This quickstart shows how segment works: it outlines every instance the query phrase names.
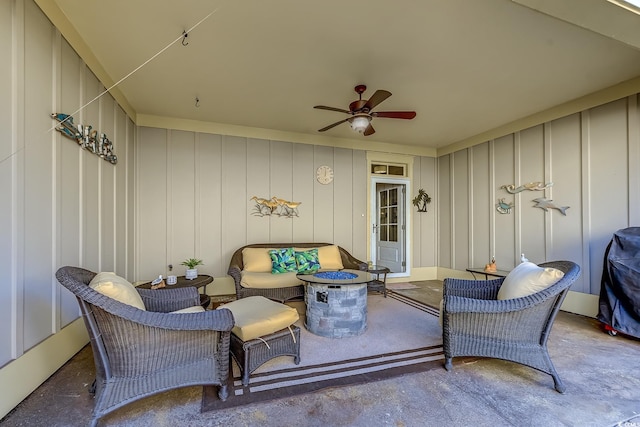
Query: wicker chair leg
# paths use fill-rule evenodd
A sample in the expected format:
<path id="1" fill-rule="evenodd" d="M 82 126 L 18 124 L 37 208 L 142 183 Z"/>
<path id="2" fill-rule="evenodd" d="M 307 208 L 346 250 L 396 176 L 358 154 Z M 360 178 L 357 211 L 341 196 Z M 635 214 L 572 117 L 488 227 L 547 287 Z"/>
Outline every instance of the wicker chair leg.
<path id="1" fill-rule="evenodd" d="M 97 379 L 94 379 L 94 380 L 90 387 L 89 388 L 88 392 L 93 396 L 95 397 L 96 389 L 97 386 L 96 385 Z"/>
<path id="2" fill-rule="evenodd" d="M 228 397 L 228 388 L 226 384 L 220 386 L 218 391 L 218 395 L 221 401 L 226 401 L 226 400 Z"/>
<path id="3" fill-rule="evenodd" d="M 445 362 L 444 366 L 447 371 L 451 371 L 452 369 L 452 358 L 450 357 L 445 357 Z"/>
<path id="4" fill-rule="evenodd" d="M 551 373 L 554 382 L 554 386 L 556 391 L 562 394 L 566 391 L 566 387 L 562 381 L 557 373 Z"/>

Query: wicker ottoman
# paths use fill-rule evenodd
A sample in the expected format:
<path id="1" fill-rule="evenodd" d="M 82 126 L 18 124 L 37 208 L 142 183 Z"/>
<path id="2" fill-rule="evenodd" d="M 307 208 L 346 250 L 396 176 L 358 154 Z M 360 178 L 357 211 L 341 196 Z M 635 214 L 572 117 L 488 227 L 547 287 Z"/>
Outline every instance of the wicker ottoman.
<path id="1" fill-rule="evenodd" d="M 248 387 L 250 379 L 250 374 L 267 361 L 280 356 L 293 356 L 295 365 L 300 364 L 300 328 L 291 324 L 290 329 L 286 328 L 261 338 L 247 341 L 243 341 L 234 334 L 231 334 L 230 347 L 231 354 L 240 368 L 242 375 L 242 384 Z"/>
<path id="2" fill-rule="evenodd" d="M 295 365 L 300 363 L 300 328 L 292 324 L 299 319 L 297 311 L 293 308 L 260 296 L 254 296 L 227 303 L 218 308 L 228 308 L 234 315 L 235 325 L 232 331 L 230 343 L 230 349 L 231 355 L 240 368 L 242 375 L 242 382 L 244 386 L 248 386 L 250 374 L 267 361 L 280 356 L 293 356 Z"/>

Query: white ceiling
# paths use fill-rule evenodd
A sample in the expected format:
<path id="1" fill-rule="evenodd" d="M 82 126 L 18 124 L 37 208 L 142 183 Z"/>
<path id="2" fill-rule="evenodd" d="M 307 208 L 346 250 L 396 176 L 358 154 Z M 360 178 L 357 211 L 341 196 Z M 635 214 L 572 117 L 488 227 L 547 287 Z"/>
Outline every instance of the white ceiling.
<path id="1" fill-rule="evenodd" d="M 181 33 L 216 11 L 188 34 L 186 47 L 179 40 L 117 86 L 138 115 L 160 116 L 316 135 L 318 129 L 346 117 L 343 113 L 312 109 L 319 104 L 347 109 L 350 102 L 358 98 L 353 89 L 356 84 L 367 84 L 365 99 L 378 89 L 386 89 L 394 94 L 374 110 L 415 110 L 418 116 L 411 121 L 382 118 L 373 119 L 376 134 L 366 137 L 356 134 L 344 123 L 324 133 L 327 137 L 358 139 L 410 146 L 440 148 L 640 75 L 639 18 L 602 0 L 556 0 L 547 8 L 545 0 L 347 0 L 181 0 L 35 0 L 46 12 L 57 5 L 115 83 L 180 37 Z M 68 30 L 47 12 L 66 37 Z"/>

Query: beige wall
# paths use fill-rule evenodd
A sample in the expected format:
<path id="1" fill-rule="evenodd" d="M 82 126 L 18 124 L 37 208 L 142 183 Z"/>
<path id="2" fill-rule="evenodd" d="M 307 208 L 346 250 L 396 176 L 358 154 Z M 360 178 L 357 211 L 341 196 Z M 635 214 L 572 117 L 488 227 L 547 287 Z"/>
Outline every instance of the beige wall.
<path id="1" fill-rule="evenodd" d="M 135 125 L 108 94 L 73 116 L 76 123 L 90 124 L 113 141 L 120 162 L 115 166 L 80 148 L 77 143 L 52 130 L 54 122 L 49 115 L 54 112 L 72 113 L 105 89 L 31 0 L 0 1 L 0 52 L 4 53 L 0 66 L 0 198 L 4 202 L 0 214 L 0 404 L 0 417 L 10 410 L 88 341 L 78 324 L 78 307 L 74 297 L 57 283 L 53 274 L 62 265 L 79 265 L 94 270 L 113 270 L 126 277 L 133 270 L 131 212 Z"/>
<path id="2" fill-rule="evenodd" d="M 534 262 L 563 259 L 574 261 L 582 266 L 582 276 L 571 290 L 588 294 L 599 294 L 604 252 L 614 232 L 619 229 L 640 224 L 640 121 L 637 95 L 628 97 L 517 132 L 438 158 L 439 182 L 439 238 L 440 246 L 438 266 L 455 270 L 463 270 L 468 266 L 484 266 L 494 254 L 499 268 L 509 270 L 519 262 L 521 252 Z M 499 187 L 510 184 L 519 185 L 537 181 L 554 184 L 546 191 L 525 191 L 513 196 Z M 545 211 L 534 207 L 533 198 L 546 197 L 559 206 L 570 206 L 565 217 L 556 210 Z M 511 214 L 501 215 L 494 209 L 499 197 L 516 204 Z"/>
<path id="3" fill-rule="evenodd" d="M 172 130 L 159 127 L 137 127 L 109 94 L 75 115 L 76 122 L 92 125 L 112 138 L 120 162 L 114 167 L 51 130 L 50 112 L 74 112 L 105 89 L 31 0 L 0 1 L 0 52 L 4 53 L 0 68 L 0 196 L 5 203 L 0 215 L 0 346 L 0 418 L 87 342 L 74 298 L 57 284 L 53 275 L 59 265 L 81 265 L 93 270 L 113 270 L 131 280 L 146 279 L 165 273 L 170 262 L 181 275 L 180 261 L 190 256 L 205 259 L 201 271 L 223 279 L 232 250 L 247 243 L 275 241 L 329 241 L 342 245 L 360 259 L 368 259 L 367 152 L 360 149 L 273 139 L 255 130 L 251 137 L 193 130 Z M 411 212 L 412 264 L 416 276 L 456 273 L 471 265 L 483 265 L 494 254 L 501 268 L 512 268 L 523 251 L 534 262 L 561 258 L 574 260 L 583 267 L 583 278 L 572 288 L 584 295 L 598 293 L 603 250 L 615 229 L 637 224 L 640 217 L 640 145 L 637 97 L 632 96 L 436 158 L 416 156 L 412 163 L 411 198 L 423 187 L 433 198 L 428 213 Z M 292 219 L 252 216 L 251 195 L 301 201 L 300 216 Z M 521 193 L 514 197 L 499 189 L 502 184 L 521 184 L 532 181 L 555 182 L 546 193 Z M 571 206 L 566 217 L 532 207 L 530 199 L 544 194 L 559 204 Z M 334 167 L 335 181 L 326 187 L 315 182 L 315 169 L 323 163 Z M 517 205 L 510 215 L 499 215 L 494 205 L 501 196 Z"/>
<path id="4" fill-rule="evenodd" d="M 269 242 L 332 242 L 342 246 L 360 259 L 367 259 L 366 245 L 367 183 L 368 176 L 365 151 L 260 139 L 143 127 L 138 130 L 138 162 L 137 239 L 138 245 L 136 278 L 145 279 L 166 273 L 168 264 L 174 264 L 177 274 L 185 274 L 180 262 L 189 257 L 201 258 L 205 263 L 198 270 L 218 278 L 225 276 L 231 256 L 236 249 L 248 243 Z M 255 202 L 250 200 L 253 195 L 262 198 L 276 197 L 290 201 L 300 202 L 299 217 L 255 216 Z M 327 185 L 319 184 L 315 178 L 315 171 L 319 165 L 330 165 L 334 171 L 334 181 Z"/>

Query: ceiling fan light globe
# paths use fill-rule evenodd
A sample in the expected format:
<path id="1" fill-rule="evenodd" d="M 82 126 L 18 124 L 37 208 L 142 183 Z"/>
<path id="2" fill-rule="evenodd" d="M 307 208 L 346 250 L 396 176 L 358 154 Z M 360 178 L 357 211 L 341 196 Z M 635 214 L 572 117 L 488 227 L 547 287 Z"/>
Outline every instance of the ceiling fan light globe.
<path id="1" fill-rule="evenodd" d="M 351 122 L 351 126 L 353 130 L 362 133 L 366 130 L 369 125 L 369 119 L 366 117 L 355 117 Z"/>

